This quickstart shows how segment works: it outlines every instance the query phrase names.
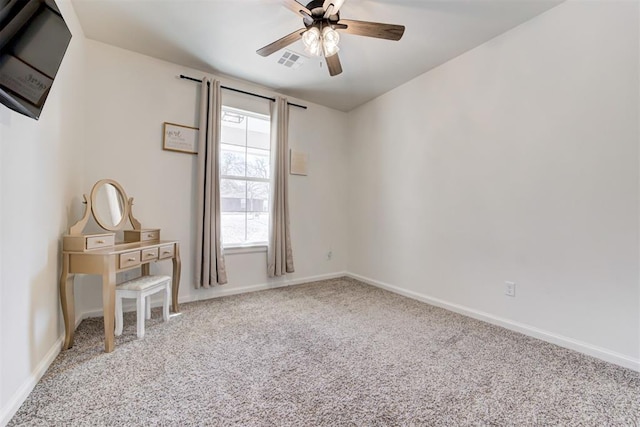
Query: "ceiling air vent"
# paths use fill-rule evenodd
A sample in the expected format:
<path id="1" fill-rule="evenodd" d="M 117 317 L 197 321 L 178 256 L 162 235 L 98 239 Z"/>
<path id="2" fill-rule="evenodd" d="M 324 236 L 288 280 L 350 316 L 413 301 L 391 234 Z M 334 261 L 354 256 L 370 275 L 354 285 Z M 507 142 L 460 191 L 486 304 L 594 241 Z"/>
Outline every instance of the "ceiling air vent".
<path id="1" fill-rule="evenodd" d="M 283 55 L 279 58 L 277 62 L 282 65 L 288 68 L 295 69 L 299 68 L 305 61 L 306 57 L 298 53 L 285 49 Z"/>

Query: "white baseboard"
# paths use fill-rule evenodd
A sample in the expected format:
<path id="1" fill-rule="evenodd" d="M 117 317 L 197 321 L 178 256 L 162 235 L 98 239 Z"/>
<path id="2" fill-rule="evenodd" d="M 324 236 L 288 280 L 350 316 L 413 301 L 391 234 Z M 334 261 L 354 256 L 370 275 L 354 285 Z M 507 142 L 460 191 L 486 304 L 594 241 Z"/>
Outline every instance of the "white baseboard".
<path id="1" fill-rule="evenodd" d="M 284 280 L 276 282 L 271 282 L 247 286 L 226 288 L 225 286 L 217 287 L 215 294 L 207 293 L 208 294 L 193 295 L 179 300 L 179 303 L 185 303 L 239 294 L 291 286 L 313 282 L 323 280 L 333 279 L 347 276 L 348 272 L 342 272 L 330 273 L 321 275 L 311 276 L 296 279 Z"/>
<path id="2" fill-rule="evenodd" d="M 302 278 L 278 281 L 246 286 L 232 287 L 221 286 L 215 288 L 215 293 L 209 292 L 196 292 L 190 296 L 179 298 L 179 304 L 187 303 L 221 297 L 272 289 L 308 283 L 323 280 L 333 279 L 348 276 L 347 272 L 343 271 L 341 272 L 331 273 L 320 275 L 310 276 Z M 97 309 L 84 312 L 79 315 L 76 322 L 77 326 L 83 320 L 87 318 L 98 317 L 102 317 L 103 313 L 102 309 Z M 133 302 L 128 303 L 126 301 L 123 305 L 123 312 L 134 311 L 136 308 Z M 162 302 L 156 301 L 152 303 L 152 307 L 160 307 Z"/>
<path id="3" fill-rule="evenodd" d="M 0 412 L 0 425 L 5 427 L 15 414 L 26 399 L 52 363 L 58 355 L 60 353 L 64 339 L 64 335 L 57 339 L 44 357 L 33 370 L 28 378 L 24 382 L 23 384 Z"/>
<path id="4" fill-rule="evenodd" d="M 382 289 L 442 308 L 514 331 L 566 348 L 633 370 L 640 372 L 640 360 L 600 347 L 531 326 L 457 304 L 452 303 L 423 294 L 407 290 L 353 273 L 346 273 L 347 276 Z"/>
<path id="5" fill-rule="evenodd" d="M 14 395 L 6 406 L 0 409 L 0 426 L 5 426 L 12 418 L 38 382 L 61 351 L 65 336 L 63 331 L 61 336 L 57 339 L 45 356 L 36 367 L 20 388 Z M 75 328 L 77 328 L 81 321 L 90 316 L 84 313 L 76 319 Z"/>
<path id="6" fill-rule="evenodd" d="M 630 369 L 640 372 L 640 360 L 593 345 L 524 324 L 422 294 L 404 289 L 356 274 L 345 272 L 340 272 L 295 279 L 226 289 L 222 288 L 214 295 L 209 294 L 202 297 L 190 297 L 181 299 L 179 303 L 185 303 L 200 300 L 290 286 L 347 276 L 371 285 L 470 317 L 496 325 L 576 351 Z M 60 336 L 56 341 L 28 378 L 5 407 L 0 410 L 0 425 L 5 426 L 12 418 L 61 350 L 64 336 Z M 85 318 L 102 316 L 102 310 L 82 312 L 76 320 L 76 328 Z"/>

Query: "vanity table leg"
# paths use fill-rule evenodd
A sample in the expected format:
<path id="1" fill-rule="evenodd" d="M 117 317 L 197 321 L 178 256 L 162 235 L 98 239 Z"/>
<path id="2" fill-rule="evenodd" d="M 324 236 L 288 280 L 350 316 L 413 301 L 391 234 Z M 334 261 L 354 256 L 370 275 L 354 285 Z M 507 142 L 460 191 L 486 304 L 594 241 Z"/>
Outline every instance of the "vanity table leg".
<path id="1" fill-rule="evenodd" d="M 104 256 L 104 263 L 102 280 L 103 290 L 103 309 L 105 336 L 105 352 L 112 352 L 114 348 L 114 328 L 115 306 L 115 287 L 116 283 L 115 260 L 115 256 Z"/>
<path id="2" fill-rule="evenodd" d="M 70 254 L 63 254 L 63 263 L 61 276 L 59 285 L 60 287 L 60 296 L 62 308 L 65 330 L 65 337 L 63 347 L 63 349 L 68 349 L 73 346 L 75 326 L 74 293 L 73 285 L 74 283 L 74 276 L 69 274 L 69 270 Z"/>
<path id="3" fill-rule="evenodd" d="M 179 245 L 177 242 L 175 245 L 175 252 L 173 260 L 172 258 L 173 266 L 172 289 L 172 310 L 175 314 L 179 312 L 178 305 L 178 296 L 180 280 L 181 272 L 181 263 L 179 249 Z"/>
<path id="4" fill-rule="evenodd" d="M 146 263 L 141 265 L 141 274 L 142 276 L 146 276 L 150 275 L 150 263 Z"/>

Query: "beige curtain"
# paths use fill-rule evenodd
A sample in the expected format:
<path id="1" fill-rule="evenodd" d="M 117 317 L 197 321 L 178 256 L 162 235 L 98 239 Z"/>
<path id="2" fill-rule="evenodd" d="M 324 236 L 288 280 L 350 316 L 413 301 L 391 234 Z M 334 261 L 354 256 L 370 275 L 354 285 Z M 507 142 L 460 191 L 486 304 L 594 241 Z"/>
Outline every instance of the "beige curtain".
<path id="1" fill-rule="evenodd" d="M 288 176 L 288 128 L 289 112 L 286 98 L 278 97 L 271 107 L 271 128 L 272 178 L 270 217 L 270 230 L 267 261 L 268 276 L 275 277 L 294 272 L 289 221 Z"/>
<path id="2" fill-rule="evenodd" d="M 227 277 L 221 243 L 221 228 L 219 166 L 218 162 L 220 139 L 221 95 L 220 82 L 206 77 L 202 80 L 201 93 L 198 151 L 198 194 L 196 262 L 196 287 L 203 287 L 208 288 L 215 284 L 227 284 Z"/>

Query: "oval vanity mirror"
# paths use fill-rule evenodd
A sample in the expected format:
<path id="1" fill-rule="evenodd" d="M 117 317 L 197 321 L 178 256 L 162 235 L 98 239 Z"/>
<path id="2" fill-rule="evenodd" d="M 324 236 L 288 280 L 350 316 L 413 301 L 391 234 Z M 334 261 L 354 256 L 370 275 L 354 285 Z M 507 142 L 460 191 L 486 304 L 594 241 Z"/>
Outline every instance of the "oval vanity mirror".
<path id="1" fill-rule="evenodd" d="M 119 230 L 122 227 L 128 216 L 128 200 L 123 188 L 115 181 L 107 179 L 96 182 L 91 193 L 91 207 L 94 218 L 99 225 L 106 230 L 113 231 Z"/>

